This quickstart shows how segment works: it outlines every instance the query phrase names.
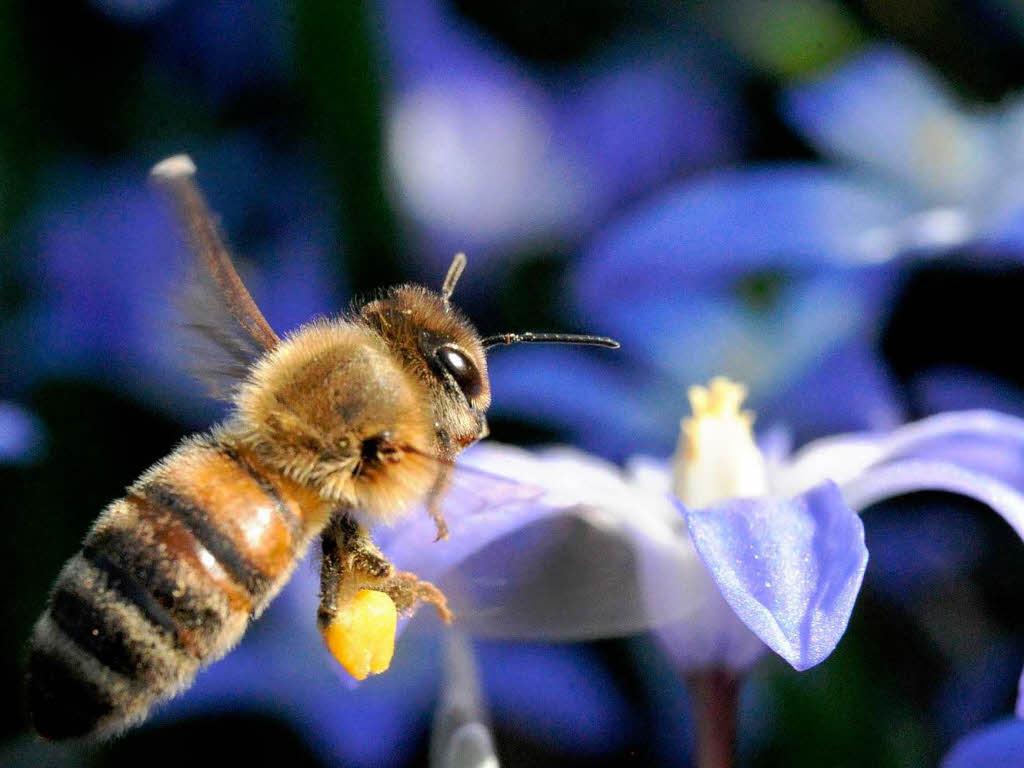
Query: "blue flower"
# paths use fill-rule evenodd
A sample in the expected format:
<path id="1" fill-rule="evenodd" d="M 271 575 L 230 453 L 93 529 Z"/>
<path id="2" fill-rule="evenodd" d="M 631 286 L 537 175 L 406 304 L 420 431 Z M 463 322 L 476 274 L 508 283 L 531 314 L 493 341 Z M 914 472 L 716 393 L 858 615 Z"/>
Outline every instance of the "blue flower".
<path id="1" fill-rule="evenodd" d="M 986 727 L 972 733 L 957 742 L 942 762 L 942 768 L 989 768 L 993 766 L 1011 766 L 1020 765 L 1024 751 L 1024 720 L 1011 718 Z"/>
<path id="2" fill-rule="evenodd" d="M 973 497 L 993 507 L 1023 539 L 1024 421 L 984 411 L 942 414 L 883 433 L 843 435 L 815 441 L 791 457 L 764 457 L 749 434 L 750 416 L 739 411 L 742 389 L 720 380 L 691 392 L 696 416 L 686 422 L 674 471 L 656 461 L 633 459 L 626 473 L 587 455 L 563 450 L 533 454 L 491 444 L 474 449 L 465 459 L 480 469 L 530 478 L 550 495 L 451 521 L 454 550 L 441 558 L 437 550 L 413 550 L 412 537 L 427 535 L 426 524 L 410 523 L 389 546 L 403 566 L 433 576 L 452 593 L 455 605 L 498 604 L 501 608 L 467 616 L 466 628 L 477 633 L 562 639 L 613 635 L 653 626 L 682 671 L 724 665 L 742 671 L 768 646 L 800 670 L 826 659 L 844 631 L 868 560 L 863 528 L 855 511 L 890 497 L 918 490 L 941 490 Z M 529 596 L 499 601 L 493 592 L 496 582 L 506 594 Z M 622 562 L 632 564 L 633 580 L 622 578 Z M 607 570 L 619 571 L 618 586 L 610 587 Z M 443 574 L 458 565 L 449 581 Z"/>
<path id="3" fill-rule="evenodd" d="M 994 108 L 972 110 L 962 105 L 940 79 L 916 58 L 893 46 L 875 46 L 821 80 L 791 89 L 782 101 L 783 117 L 826 157 L 874 177 L 883 195 L 905 214 L 897 225 L 863 230 L 847 257 L 875 261 L 889 259 L 911 252 L 930 252 L 972 244 L 1010 249 L 1015 259 L 1021 252 L 1024 216 L 1024 105 L 1019 97 L 1010 97 Z"/>
<path id="4" fill-rule="evenodd" d="M 422 238 L 427 254 L 447 261 L 454 250 L 470 250 L 489 260 L 509 250 L 574 239 L 616 204 L 677 173 L 727 159 L 733 142 L 734 109 L 718 93 L 709 67 L 699 68 L 675 51 L 627 41 L 613 54 L 552 76 L 534 72 L 438 0 L 382 0 L 380 7 L 382 38 L 389 70 L 387 118 L 388 157 L 394 196 Z"/>
<path id="5" fill-rule="evenodd" d="M 986 112 L 964 109 L 920 62 L 892 47 L 872 48 L 827 78 L 788 90 L 782 100 L 783 116 L 832 162 L 791 162 L 716 171 L 680 183 L 637 205 L 595 234 L 582 250 L 570 286 L 577 322 L 623 341 L 617 369 L 594 354 L 554 350 L 527 366 L 514 349 L 495 358 L 492 370 L 498 412 L 554 423 L 587 448 L 620 460 L 635 450 L 667 450 L 674 435 L 662 413 L 681 410 L 683 384 L 722 373 L 748 383 L 754 402 L 767 421 L 784 421 L 803 437 L 851 430 L 892 428 L 903 420 L 900 400 L 877 351 L 880 325 L 914 256 L 941 254 L 957 248 L 976 257 L 1020 256 L 1024 230 L 1024 109 L 1017 98 Z M 614 392 L 631 391 L 633 403 L 622 409 L 616 398 L 581 395 L 595 379 Z M 536 397 L 537 380 L 554 382 L 543 399 Z"/>
<path id="6" fill-rule="evenodd" d="M 21 464 L 30 463 L 40 457 L 45 449 L 46 440 L 43 426 L 38 418 L 30 411 L 15 401 L 0 399 L 0 466 L 7 464 Z"/>

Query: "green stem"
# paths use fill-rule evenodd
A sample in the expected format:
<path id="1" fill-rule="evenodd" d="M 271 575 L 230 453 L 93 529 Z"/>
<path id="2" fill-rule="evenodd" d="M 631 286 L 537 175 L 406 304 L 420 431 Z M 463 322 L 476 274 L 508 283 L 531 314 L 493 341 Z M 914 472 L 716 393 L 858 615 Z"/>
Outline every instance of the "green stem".
<path id="1" fill-rule="evenodd" d="M 697 731 L 697 768 L 732 768 L 736 726 L 739 681 L 727 669 L 713 668 L 696 673 L 688 679 Z"/>

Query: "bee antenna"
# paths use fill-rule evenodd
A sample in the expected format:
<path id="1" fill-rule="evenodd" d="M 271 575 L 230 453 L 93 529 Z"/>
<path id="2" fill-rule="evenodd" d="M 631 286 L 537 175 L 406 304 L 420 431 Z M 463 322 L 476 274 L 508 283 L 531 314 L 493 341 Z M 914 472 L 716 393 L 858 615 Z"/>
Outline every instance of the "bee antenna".
<path id="1" fill-rule="evenodd" d="M 607 337 L 592 335 L 522 332 L 524 333 L 507 333 L 482 338 L 482 344 L 485 349 L 494 346 L 501 346 L 522 343 L 548 343 L 598 346 L 613 349 L 620 348 L 619 342 Z"/>
<path id="2" fill-rule="evenodd" d="M 466 266 L 467 262 L 466 255 L 461 252 L 455 254 L 452 262 L 449 268 L 442 286 L 441 295 L 444 302 L 448 304 L 456 285 Z"/>

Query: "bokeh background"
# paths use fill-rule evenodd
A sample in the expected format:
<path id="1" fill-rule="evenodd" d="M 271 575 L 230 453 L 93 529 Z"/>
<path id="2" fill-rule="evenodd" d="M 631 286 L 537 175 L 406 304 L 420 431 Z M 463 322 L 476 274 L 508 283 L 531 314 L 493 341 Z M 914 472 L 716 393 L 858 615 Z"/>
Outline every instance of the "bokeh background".
<path id="1" fill-rule="evenodd" d="M 53 578 L 102 506 L 184 435 L 212 422 L 222 411 L 187 376 L 188 351 L 175 332 L 169 289 L 180 280 L 184 257 L 169 213 L 145 183 L 148 167 L 168 153 L 190 152 L 259 304 L 280 332 L 396 281 L 439 283 L 454 250 L 470 254 L 457 299 L 483 330 L 586 330 L 620 336 L 622 352 L 541 348 L 502 349 L 493 355 L 493 439 L 524 444 L 570 442 L 612 459 L 671 453 L 688 385 L 722 372 L 748 382 L 759 427 L 783 429 L 794 443 L 841 430 L 883 428 L 936 411 L 982 405 L 1022 414 L 1021 298 L 1024 275 L 1024 6 L 1011 0 L 795 2 L 345 0 L 96 0 L 47 5 L 8 0 L 0 5 L 0 490 L 5 510 L 0 546 L 0 687 L 8 714 L 0 722 L 0 766 L 273 764 L 316 765 L 423 765 L 438 691 L 439 647 L 429 627 L 403 639 L 393 672 L 354 690 L 338 679 L 313 630 L 314 579 L 308 568 L 255 630 L 228 673 L 239 677 L 237 698 L 182 700 L 152 723 L 106 746 L 55 747 L 29 737 L 21 696 L 25 642 Z M 947 496 L 919 494 L 868 510 L 864 517 L 872 558 L 849 631 L 827 663 L 800 675 L 774 656 L 761 661 L 744 684 L 740 725 L 741 765 L 934 765 L 960 736 L 1011 713 L 1024 649 L 1022 543 L 990 511 Z M 505 765 L 689 765 L 693 739 L 686 691 L 647 637 L 568 646 L 479 644 L 480 677 Z"/>

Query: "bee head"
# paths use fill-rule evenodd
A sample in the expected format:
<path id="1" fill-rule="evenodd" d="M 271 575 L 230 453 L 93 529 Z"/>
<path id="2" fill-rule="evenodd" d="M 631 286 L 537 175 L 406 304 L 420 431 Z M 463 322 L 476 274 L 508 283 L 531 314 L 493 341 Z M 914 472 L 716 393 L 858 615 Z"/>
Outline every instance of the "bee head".
<path id="1" fill-rule="evenodd" d="M 456 254 L 439 293 L 417 285 L 403 285 L 392 289 L 382 298 L 364 305 L 359 312 L 365 323 L 376 330 L 409 371 L 421 380 L 428 389 L 441 451 L 450 459 L 463 448 L 485 436 L 488 432 L 484 414 L 490 403 L 490 388 L 487 372 L 485 350 L 491 347 L 522 343 L 545 343 L 578 344 L 617 348 L 618 342 L 602 336 L 553 333 L 506 333 L 482 338 L 467 318 L 449 302 L 466 262 L 464 254 Z"/>
<path id="2" fill-rule="evenodd" d="M 428 395 L 440 449 L 445 458 L 453 458 L 459 451 L 487 434 L 485 414 L 491 399 L 483 341 L 470 321 L 450 303 L 451 294 L 465 264 L 465 257 L 459 253 L 453 262 L 441 291 L 436 292 L 422 286 L 408 284 L 394 287 L 383 297 L 364 305 L 359 312 L 363 321 L 377 332 L 410 374 L 422 383 Z"/>

